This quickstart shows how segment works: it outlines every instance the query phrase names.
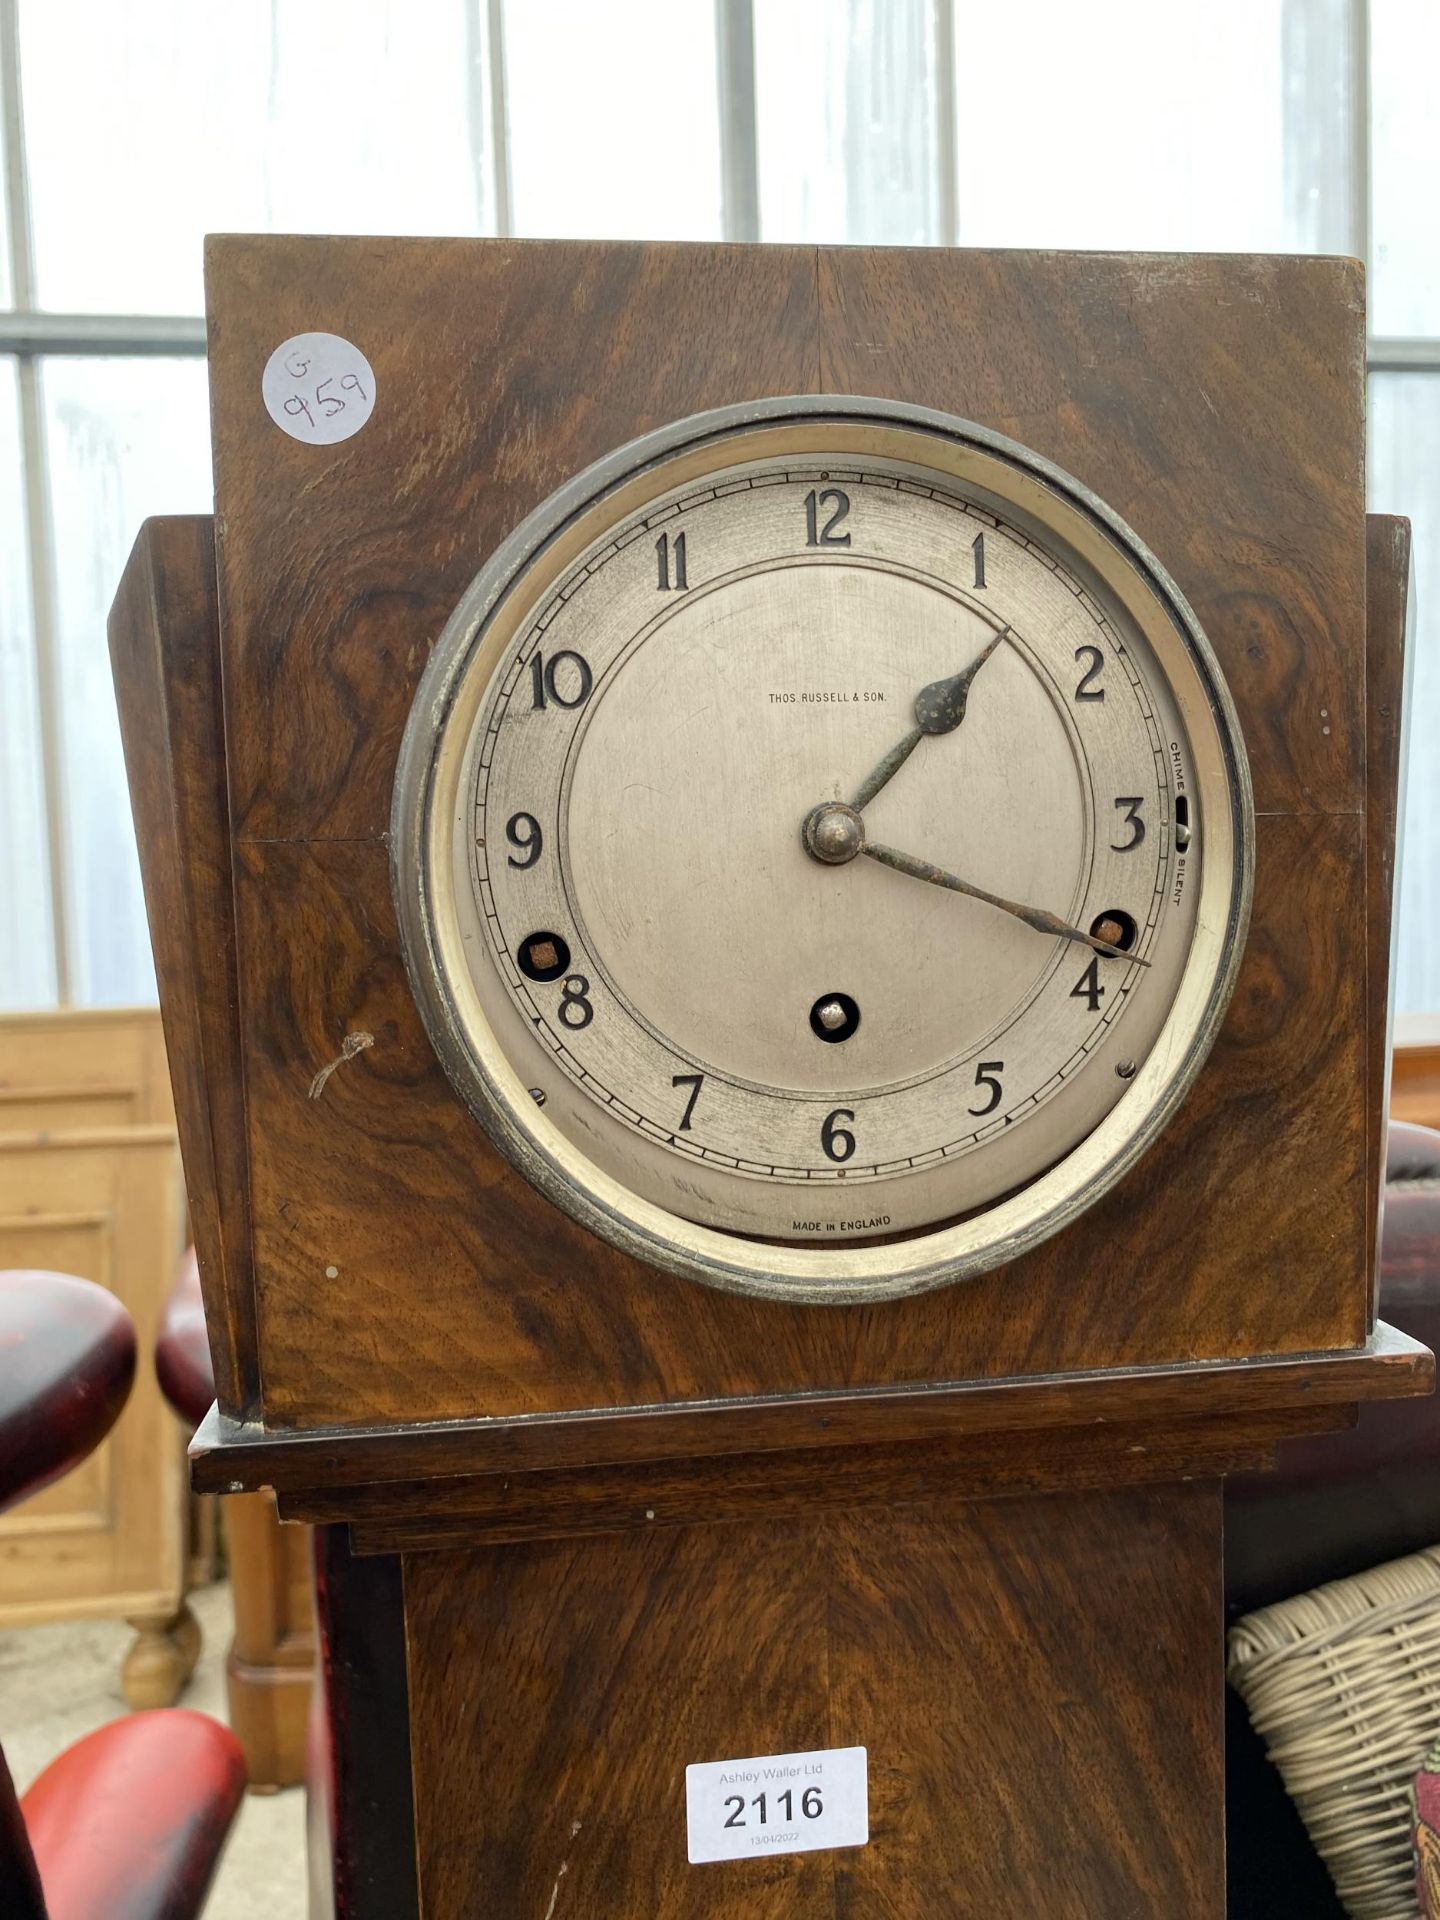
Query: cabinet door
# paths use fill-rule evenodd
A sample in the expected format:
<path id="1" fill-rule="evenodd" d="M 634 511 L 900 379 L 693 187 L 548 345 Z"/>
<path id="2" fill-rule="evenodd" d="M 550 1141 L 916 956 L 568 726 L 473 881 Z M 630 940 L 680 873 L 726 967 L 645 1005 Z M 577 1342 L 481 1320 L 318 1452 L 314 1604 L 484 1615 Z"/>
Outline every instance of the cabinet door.
<path id="1" fill-rule="evenodd" d="M 159 1391 L 153 1364 L 154 1340 L 181 1246 L 182 1192 L 178 1151 L 171 1127 L 143 1126 L 85 1132 L 0 1136 L 0 1267 L 55 1269 L 95 1281 L 124 1301 L 136 1324 L 139 1359 L 131 1400 L 107 1440 L 71 1474 L 0 1518 L 0 1626 L 79 1616 L 156 1614 L 177 1609 L 183 1588 L 187 1496 L 181 1427 Z"/>

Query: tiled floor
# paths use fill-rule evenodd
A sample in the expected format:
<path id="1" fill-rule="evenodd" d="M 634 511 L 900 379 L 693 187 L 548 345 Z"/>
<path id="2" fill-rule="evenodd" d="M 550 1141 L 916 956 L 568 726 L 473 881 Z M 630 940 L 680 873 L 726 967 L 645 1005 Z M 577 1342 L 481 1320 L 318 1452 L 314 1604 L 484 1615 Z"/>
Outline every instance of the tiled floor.
<path id="1" fill-rule="evenodd" d="M 0 1737 L 18 1789 L 22 1791 L 45 1765 L 74 1739 L 126 1711 L 119 1687 L 119 1666 L 133 1634 L 122 1622 L 104 1621 L 0 1632 Z M 302 1790 L 294 1789 L 281 1794 L 246 1796 L 203 1920 L 305 1920 L 304 1803 Z M 191 1603 L 204 1631 L 204 1650 L 182 1704 L 224 1717 L 224 1656 L 231 1632 L 229 1586 L 221 1584 L 194 1593 Z"/>

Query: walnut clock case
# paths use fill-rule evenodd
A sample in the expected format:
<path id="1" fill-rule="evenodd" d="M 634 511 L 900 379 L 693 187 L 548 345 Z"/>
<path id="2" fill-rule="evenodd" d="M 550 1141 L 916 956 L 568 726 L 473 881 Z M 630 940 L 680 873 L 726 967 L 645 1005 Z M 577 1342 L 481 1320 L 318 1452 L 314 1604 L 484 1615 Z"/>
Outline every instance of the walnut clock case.
<path id="1" fill-rule="evenodd" d="M 195 1451 L 200 1485 L 277 1487 L 285 1513 L 320 1521 L 338 1803 L 333 1873 L 348 1914 L 819 1915 L 1223 1910 L 1219 1478 L 1376 1396 L 1426 1390 L 1431 1357 L 1372 1319 L 1405 595 L 1397 528 L 1364 519 L 1362 280 L 1347 261 L 566 244 L 226 238 L 208 256 L 217 520 L 150 523 L 116 600 L 111 640 L 221 1400 Z M 861 1746 L 870 1756 L 866 1844 L 690 1865 L 683 1784 L 690 1763 Z M 277 346 L 320 328 L 361 350 L 374 380 L 370 417 L 343 442 L 308 445 L 266 413 L 261 376 Z"/>

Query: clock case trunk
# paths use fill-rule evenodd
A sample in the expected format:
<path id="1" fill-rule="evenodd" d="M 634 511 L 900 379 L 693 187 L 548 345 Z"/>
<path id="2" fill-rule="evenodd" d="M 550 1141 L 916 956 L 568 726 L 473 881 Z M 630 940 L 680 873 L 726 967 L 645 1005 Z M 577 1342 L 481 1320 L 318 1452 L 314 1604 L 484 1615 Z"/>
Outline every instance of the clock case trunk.
<path id="1" fill-rule="evenodd" d="M 220 238 L 208 251 L 217 518 L 148 523 L 118 594 L 110 636 L 220 1400 L 195 1447 L 197 1485 L 277 1487 L 284 1513 L 325 1523 L 330 1625 L 360 1664 L 328 1663 L 339 1791 L 381 1811 L 339 1826 L 335 1871 L 354 1915 L 544 1909 L 557 1884 L 588 1914 L 1016 1912 L 1220 1911 L 1220 1475 L 1265 1463 L 1286 1436 L 1346 1423 L 1359 1399 L 1428 1390 L 1431 1356 L 1374 1321 L 1407 560 L 1399 527 L 1364 519 L 1362 275 L 1350 261 L 582 244 Z M 1250 758 L 1257 812 L 1255 906 L 1238 988 L 1214 1053 L 1174 1122 L 1127 1180 L 1051 1241 L 994 1275 L 885 1306 L 819 1309 L 718 1293 L 641 1267 L 561 1216 L 499 1158 L 440 1072 L 407 989 L 388 884 L 386 835 L 396 750 L 428 647 L 482 559 L 548 491 L 603 452 L 681 413 L 788 392 L 859 392 L 946 409 L 1014 437 L 1085 481 L 1155 550 L 1199 615 L 1232 689 Z M 872 1841 L 864 1850 L 690 1870 L 684 1863 L 683 1763 L 807 1745 L 870 1746 Z M 363 346 L 378 380 L 374 416 L 350 442 L 314 449 L 280 435 L 260 403 L 260 372 L 276 343 L 319 324 Z M 396 1738 L 355 1738 L 357 1671 Z"/>

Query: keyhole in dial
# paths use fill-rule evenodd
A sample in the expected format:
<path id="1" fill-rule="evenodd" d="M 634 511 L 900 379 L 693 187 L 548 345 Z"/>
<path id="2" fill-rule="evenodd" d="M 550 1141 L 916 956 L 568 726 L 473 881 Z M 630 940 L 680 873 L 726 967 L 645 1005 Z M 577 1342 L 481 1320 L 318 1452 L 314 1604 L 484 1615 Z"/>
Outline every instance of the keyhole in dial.
<path id="1" fill-rule="evenodd" d="M 517 965 L 528 978 L 540 982 L 552 981 L 566 972 L 570 963 L 570 950 L 565 940 L 557 932 L 537 931 L 529 935 L 521 942 L 516 954 Z"/>
<path id="2" fill-rule="evenodd" d="M 860 1025 L 860 1012 L 857 1002 L 849 995 L 842 992 L 824 993 L 816 1000 L 809 1013 L 810 1026 L 817 1038 L 829 1044 L 837 1044 L 849 1039 Z"/>
<path id="3" fill-rule="evenodd" d="M 1134 918 L 1123 909 L 1113 908 L 1106 910 L 1093 921 L 1089 930 L 1092 937 L 1106 942 L 1124 952 L 1132 951 L 1138 936 L 1137 924 Z"/>

